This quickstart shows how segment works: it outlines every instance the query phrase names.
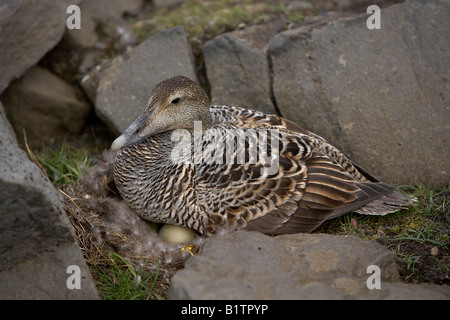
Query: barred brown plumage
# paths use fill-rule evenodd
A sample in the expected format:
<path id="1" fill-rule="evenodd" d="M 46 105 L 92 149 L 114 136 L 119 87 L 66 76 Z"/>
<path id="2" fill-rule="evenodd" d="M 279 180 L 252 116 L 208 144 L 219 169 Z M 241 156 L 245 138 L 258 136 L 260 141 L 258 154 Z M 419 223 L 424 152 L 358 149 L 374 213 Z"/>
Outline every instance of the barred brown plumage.
<path id="1" fill-rule="evenodd" d="M 180 225 L 195 229 L 203 234 L 212 235 L 221 228 L 232 229 L 244 228 L 270 234 L 309 232 L 316 228 L 324 221 L 351 211 L 367 214 L 382 215 L 402 209 L 415 200 L 395 192 L 393 187 L 379 181 L 367 173 L 324 139 L 286 119 L 256 111 L 230 106 L 210 106 L 208 97 L 201 87 L 188 78 L 177 76 L 164 81 L 157 85 L 145 110 L 113 144 L 111 148 L 117 150 L 114 168 L 114 178 L 119 191 L 126 203 L 145 220 Z"/>

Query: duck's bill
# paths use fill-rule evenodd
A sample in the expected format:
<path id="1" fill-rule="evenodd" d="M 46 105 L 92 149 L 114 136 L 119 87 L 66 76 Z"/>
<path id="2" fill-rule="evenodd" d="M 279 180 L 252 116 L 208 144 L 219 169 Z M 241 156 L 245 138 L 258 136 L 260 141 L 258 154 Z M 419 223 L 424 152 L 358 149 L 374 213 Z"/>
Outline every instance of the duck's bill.
<path id="1" fill-rule="evenodd" d="M 142 115 L 140 115 L 117 139 L 115 139 L 111 146 L 112 151 L 117 151 L 122 148 L 132 145 L 140 141 L 144 138 L 141 134 L 147 117 Z"/>
<path id="2" fill-rule="evenodd" d="M 125 144 L 126 142 L 126 138 L 122 135 L 113 141 L 113 142 L 111 146 L 111 150 L 113 151 L 117 151 L 122 148 Z"/>

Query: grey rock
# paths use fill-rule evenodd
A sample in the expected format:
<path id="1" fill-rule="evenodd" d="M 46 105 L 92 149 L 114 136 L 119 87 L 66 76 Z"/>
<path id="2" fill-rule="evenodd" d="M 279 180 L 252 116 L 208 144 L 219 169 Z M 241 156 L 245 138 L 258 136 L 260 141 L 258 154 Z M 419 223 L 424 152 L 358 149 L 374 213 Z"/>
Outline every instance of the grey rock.
<path id="1" fill-rule="evenodd" d="M 3 107 L 0 103 L 0 153 L 2 157 L 0 164 L 0 299 L 98 299 L 96 288 L 76 241 L 73 229 L 62 207 L 58 193 L 51 183 L 37 166 L 29 160 L 24 152 L 20 149 L 5 120 Z M 68 289 L 66 282 L 69 276 L 66 269 L 73 264 L 80 268 L 81 284 L 80 289 Z"/>
<path id="2" fill-rule="evenodd" d="M 98 115 L 115 133 L 122 133 L 142 111 L 146 105 L 156 84 L 172 76 L 183 75 L 197 81 L 192 52 L 190 45 L 187 39 L 184 27 L 175 27 L 161 32 L 132 49 L 127 53 L 118 57 L 90 73 L 86 77 L 82 82 L 83 87 L 90 86 L 91 97 L 97 79 L 98 85 L 95 95 L 95 108 Z"/>
<path id="3" fill-rule="evenodd" d="M 322 234 L 300 234 L 272 237 L 252 232 L 241 231 L 209 238 L 202 242 L 198 256 L 194 256 L 188 259 L 184 268 L 173 276 L 169 293 L 169 299 L 344 299 L 450 299 L 449 287 L 433 285 L 413 285 L 400 283 L 396 263 L 396 255 L 382 245 L 352 236 L 341 236 Z M 367 268 L 372 265 L 378 266 L 381 272 L 380 289 L 369 289 L 366 282 L 372 273 L 367 273 Z"/>
<path id="4" fill-rule="evenodd" d="M 85 125 L 85 120 L 92 108 L 88 102 L 80 100 L 77 95 L 76 89 L 49 71 L 43 68 L 35 66 L 33 67 L 17 81 L 13 82 L 5 92 L 1 98 L 5 108 L 6 113 L 18 137 L 22 140 L 24 127 L 26 130 L 28 143 L 31 148 L 39 147 L 43 144 L 51 144 L 57 140 L 61 140 L 69 134 L 78 134 Z"/>
<path id="5" fill-rule="evenodd" d="M 5 111 L 3 106 L 0 101 L 0 114 L 1 120 L 0 118 L 0 123 L 3 123 L 5 132 L 3 133 L 5 137 L 8 136 L 15 141 L 17 141 L 17 138 L 13 128 L 9 122 Z"/>
<path id="6" fill-rule="evenodd" d="M 450 138 L 450 80 L 449 19 L 450 1 L 419 1 L 415 0 L 385 8 L 381 13 L 381 30 L 369 30 L 366 26 L 367 15 L 351 19 L 342 19 L 314 28 L 310 26 L 280 33 L 270 43 L 269 52 L 273 67 L 273 91 L 281 115 L 324 137 L 339 148 L 357 163 L 383 181 L 396 184 L 416 184 L 420 182 L 431 185 L 446 185 L 450 179 L 450 163 L 446 152 Z"/>
<path id="7" fill-rule="evenodd" d="M 66 20 L 68 17 L 66 10 L 69 5 L 81 3 L 81 0 L 63 0 L 59 1 L 47 0 L 8 0 L 2 2 L 0 9 L 0 64 L 2 67 L 0 74 L 0 93 L 3 92 L 11 81 L 18 78 L 29 68 L 35 64 L 52 48 L 59 42 L 66 28 Z"/>
<path id="8" fill-rule="evenodd" d="M 263 25 L 253 26 L 218 36 L 205 44 L 203 48 L 203 52 L 208 79 L 211 89 L 211 103 L 219 105 L 234 105 L 263 111 L 267 113 L 276 114 L 277 112 L 272 100 L 271 83 L 269 65 L 266 54 L 266 48 L 270 38 L 283 28 L 285 20 L 279 19 Z"/>

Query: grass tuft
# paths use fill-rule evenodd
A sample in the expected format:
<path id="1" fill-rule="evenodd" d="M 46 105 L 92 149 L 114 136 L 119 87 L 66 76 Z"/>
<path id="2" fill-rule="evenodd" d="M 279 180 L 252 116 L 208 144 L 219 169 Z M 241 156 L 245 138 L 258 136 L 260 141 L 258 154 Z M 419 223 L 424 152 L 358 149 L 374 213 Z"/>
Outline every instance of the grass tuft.
<path id="1" fill-rule="evenodd" d="M 163 300 L 162 296 L 156 292 L 157 281 L 159 274 L 159 263 L 156 272 L 152 273 L 145 269 L 145 264 L 137 271 L 128 260 L 116 253 L 110 251 L 104 256 L 103 263 L 98 262 L 91 264 L 91 269 L 96 280 L 99 293 L 102 299 L 107 300 L 145 300 L 152 299 Z"/>
<path id="2" fill-rule="evenodd" d="M 140 42 L 155 34 L 163 30 L 180 25 L 183 25 L 186 29 L 189 37 L 197 37 L 205 41 L 212 38 L 217 35 L 236 29 L 240 24 L 261 23 L 269 16 L 278 14 L 286 16 L 290 22 L 292 20 L 298 21 L 303 19 L 302 13 L 289 13 L 286 9 L 284 5 L 274 4 L 249 0 L 240 1 L 234 0 L 208 1 L 194 0 L 188 0 L 177 7 L 172 9 L 168 8 L 163 8 L 156 11 L 149 19 L 137 22 L 134 26 L 134 30 Z"/>
<path id="3" fill-rule="evenodd" d="M 54 150 L 45 146 L 40 153 L 36 157 L 39 163 L 46 172 L 49 178 L 55 186 L 60 186 L 75 183 L 79 183 L 82 176 L 86 171 L 90 164 L 88 153 L 82 149 L 72 149 L 64 142 L 59 150 Z"/>

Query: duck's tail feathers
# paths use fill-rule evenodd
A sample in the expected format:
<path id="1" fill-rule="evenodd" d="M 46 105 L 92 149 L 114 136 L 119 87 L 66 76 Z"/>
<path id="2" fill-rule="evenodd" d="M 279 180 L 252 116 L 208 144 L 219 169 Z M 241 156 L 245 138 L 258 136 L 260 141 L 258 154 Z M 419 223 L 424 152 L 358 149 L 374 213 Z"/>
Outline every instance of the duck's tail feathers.
<path id="1" fill-rule="evenodd" d="M 330 216 L 326 218 L 328 220 L 342 215 L 349 212 L 354 212 L 367 215 L 377 215 L 381 216 L 401 210 L 406 208 L 418 200 L 414 197 L 405 195 L 395 192 L 395 187 L 386 184 L 381 182 L 369 182 L 367 183 L 355 183 L 361 189 L 357 192 L 358 200 L 337 208 Z"/>
<path id="2" fill-rule="evenodd" d="M 401 194 L 394 191 L 382 197 L 364 205 L 356 210 L 354 211 L 360 214 L 371 215 L 378 215 L 383 216 L 387 214 L 396 212 L 400 210 L 405 209 L 410 205 L 418 201 L 416 197 Z"/>

